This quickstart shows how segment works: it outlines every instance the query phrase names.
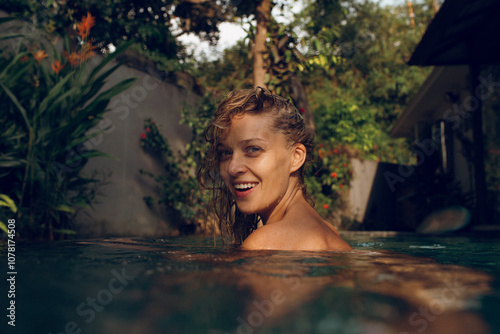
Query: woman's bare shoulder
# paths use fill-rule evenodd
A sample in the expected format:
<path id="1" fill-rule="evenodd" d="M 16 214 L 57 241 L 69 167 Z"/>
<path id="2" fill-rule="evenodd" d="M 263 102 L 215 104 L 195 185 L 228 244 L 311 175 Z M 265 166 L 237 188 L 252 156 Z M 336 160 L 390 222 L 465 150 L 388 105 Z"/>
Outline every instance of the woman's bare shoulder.
<path id="1" fill-rule="evenodd" d="M 335 229 L 326 222 L 309 217 L 311 220 L 307 221 L 291 220 L 263 226 L 251 233 L 241 246 L 242 249 L 251 250 L 293 250 L 316 251 L 347 251 L 353 248 L 339 236 Z"/>
<path id="2" fill-rule="evenodd" d="M 266 249 L 270 250 L 279 249 L 283 249 L 286 245 L 282 242 L 285 240 L 284 231 L 281 227 L 275 224 L 270 225 L 265 225 L 260 227 L 252 232 L 245 240 L 241 246 L 242 249 L 251 250 L 262 250 Z"/>

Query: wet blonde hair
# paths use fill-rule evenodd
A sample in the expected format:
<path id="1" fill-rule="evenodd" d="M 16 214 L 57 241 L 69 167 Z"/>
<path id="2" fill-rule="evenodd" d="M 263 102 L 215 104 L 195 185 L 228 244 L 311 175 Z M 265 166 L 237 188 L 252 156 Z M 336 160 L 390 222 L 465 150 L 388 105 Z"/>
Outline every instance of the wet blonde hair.
<path id="1" fill-rule="evenodd" d="M 232 118 L 237 115 L 251 114 L 255 115 L 262 114 L 271 114 L 274 121 L 273 127 L 284 135 L 290 145 L 301 143 L 306 147 L 306 163 L 312 159 L 313 143 L 313 134 L 307 129 L 303 118 L 299 111 L 287 100 L 260 87 L 254 89 L 234 90 L 221 102 L 205 133 L 205 137 L 209 144 L 209 149 L 203 162 L 198 172 L 198 179 L 202 187 L 211 191 L 211 202 L 218 219 L 221 232 L 230 235 L 236 244 L 241 244 L 257 226 L 260 219 L 258 214 L 245 215 L 238 210 L 232 195 L 220 177 L 219 168 L 219 162 L 217 148 L 226 131 L 230 127 Z M 304 182 L 305 162 L 298 171 L 299 184 L 306 199 L 313 205 Z"/>

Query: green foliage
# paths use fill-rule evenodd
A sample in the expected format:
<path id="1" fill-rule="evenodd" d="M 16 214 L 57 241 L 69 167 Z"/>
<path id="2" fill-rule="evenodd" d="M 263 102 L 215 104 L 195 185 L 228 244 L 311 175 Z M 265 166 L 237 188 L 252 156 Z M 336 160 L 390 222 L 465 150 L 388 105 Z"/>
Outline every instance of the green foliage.
<path id="1" fill-rule="evenodd" d="M 216 100 L 234 89 L 253 88 L 252 73 L 252 64 L 249 59 L 250 55 L 250 46 L 244 41 L 238 41 L 234 47 L 224 50 L 223 55 L 220 59 L 212 61 L 199 62 L 193 74 L 198 78 L 199 82 L 205 86 L 210 91 L 212 100 Z"/>
<path id="2" fill-rule="evenodd" d="M 310 103 L 314 106 L 314 114 L 316 121 L 316 139 L 318 143 L 324 145 L 328 144 L 333 147 L 338 147 L 342 146 L 346 148 L 345 152 L 351 157 L 358 157 L 363 159 L 374 160 L 393 163 L 409 163 L 403 158 L 408 157 L 409 153 L 410 147 L 405 139 L 395 139 L 390 137 L 384 129 L 377 121 L 375 108 L 368 105 L 364 105 L 348 98 L 335 97 L 330 87 L 323 87 L 311 93 L 310 96 L 314 102 Z"/>
<path id="3" fill-rule="evenodd" d="M 334 219 L 334 214 L 342 205 L 342 196 L 348 188 L 353 176 L 353 172 L 350 161 L 350 154 L 345 146 L 335 146 L 330 142 L 317 144 L 318 149 L 314 153 L 313 168 L 309 168 L 306 177 L 306 183 L 308 191 L 315 204 L 315 208 L 320 215 L 327 219 Z"/>
<path id="4" fill-rule="evenodd" d="M 144 150 L 160 161 L 164 166 L 164 171 L 160 176 L 140 169 L 141 174 L 149 176 L 156 181 L 160 189 L 160 198 L 147 197 L 144 199 L 149 206 L 156 204 L 165 205 L 174 216 L 178 229 L 183 233 L 192 233 L 198 226 L 207 224 L 207 218 L 209 214 L 209 198 L 207 194 L 199 189 L 196 173 L 208 147 L 203 135 L 210 119 L 210 114 L 215 108 L 214 104 L 206 97 L 196 106 L 186 105 L 183 109 L 181 124 L 187 124 L 192 130 L 192 139 L 186 146 L 184 152 L 173 153 L 166 138 L 161 133 L 156 123 L 151 119 L 146 119 L 144 125 L 145 132 L 141 135 L 141 144 Z"/>
<path id="5" fill-rule="evenodd" d="M 408 150 L 407 142 L 400 140 L 395 140 L 382 130 L 375 120 L 375 111 L 366 106 L 362 107 L 346 99 L 328 97 L 328 89 L 323 89 L 315 92 L 310 97 L 315 98 L 321 96 L 322 100 L 317 105 L 314 112 L 316 127 L 316 142 L 315 163 L 307 178 L 308 186 L 311 190 L 312 197 L 315 202 L 320 205 L 315 208 L 325 217 L 332 217 L 335 211 L 342 206 L 342 194 L 349 186 L 353 176 L 351 162 L 352 158 L 389 161 L 397 163 L 402 161 L 401 151 Z"/>
<path id="6" fill-rule="evenodd" d="M 100 34 L 93 36 L 94 43 L 102 53 L 109 52 L 109 45 L 119 45 L 125 41 L 135 40 L 134 50 L 161 64 L 160 67 L 175 70 L 190 57 L 177 37 L 187 33 L 193 33 L 212 44 L 217 42 L 219 35 L 218 25 L 225 20 L 231 19 L 233 7 L 230 0 L 218 1 L 201 1 L 197 2 L 182 0 L 165 0 L 161 1 L 149 0 L 93 0 L 81 1 L 69 0 L 65 1 L 53 0 L 44 1 L 28 0 L 5 0 L 0 3 L 0 8 L 15 16 L 29 21 L 48 32 L 63 35 L 66 28 L 75 23 L 89 12 L 96 18 L 96 29 Z"/>
<path id="7" fill-rule="evenodd" d="M 88 131 L 99 123 L 111 98 L 130 87 L 134 80 L 128 79 L 104 89 L 107 78 L 117 67 L 109 64 L 117 55 L 127 48 L 127 44 L 120 46 L 116 52 L 101 61 L 92 69 L 86 62 L 93 54 L 92 45 L 85 39 L 77 49 L 70 49 L 69 35 L 66 39 L 65 57 L 40 33 L 33 39 L 26 37 L 13 40 L 9 47 L 3 48 L 0 57 L 0 102 L 2 106 L 0 141 L 0 191 L 12 199 L 17 207 L 17 232 L 25 238 L 39 237 L 53 239 L 55 234 L 64 235 L 73 233 L 71 218 L 77 207 L 88 207 L 95 196 L 98 182 L 94 175 L 81 175 L 81 170 L 90 158 L 105 155 L 85 143 L 100 132 Z M 12 218 L 8 212 L 0 211 L 1 218 Z"/>
<path id="8" fill-rule="evenodd" d="M 328 69 L 322 68 L 308 73 L 304 78 L 309 86 L 318 87 L 317 83 L 332 84 L 337 88 L 336 96 L 342 98 L 347 96 L 355 99 L 360 107 L 366 105 L 375 110 L 376 120 L 379 127 L 387 131 L 429 74 L 430 68 L 407 66 L 406 59 L 410 56 L 434 14 L 428 1 L 414 2 L 416 22 L 415 28 L 410 23 L 407 5 L 382 7 L 372 2 L 352 2 L 344 1 L 344 10 L 325 11 L 323 19 L 329 19 L 332 23 L 329 29 L 327 25 L 314 35 L 307 36 L 305 44 L 306 55 L 324 54 L 326 60 L 330 60 Z M 312 33 L 316 31 L 315 23 L 318 19 L 314 17 L 305 28 Z M 320 47 L 314 46 L 319 43 Z"/>
<path id="9" fill-rule="evenodd" d="M 5 207 L 9 209 L 13 214 L 17 213 L 17 207 L 14 201 L 8 196 L 4 194 L 0 194 L 0 207 Z M 0 220 L 0 228 L 4 233 L 8 235 L 8 226 L 4 221 Z M 13 218 L 9 218 L 5 221 L 9 221 L 7 220 Z"/>

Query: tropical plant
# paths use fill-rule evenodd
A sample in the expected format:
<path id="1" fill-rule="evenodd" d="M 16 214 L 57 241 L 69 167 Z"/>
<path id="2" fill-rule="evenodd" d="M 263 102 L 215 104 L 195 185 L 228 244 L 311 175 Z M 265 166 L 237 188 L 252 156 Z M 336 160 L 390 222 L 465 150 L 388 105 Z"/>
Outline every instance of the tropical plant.
<path id="1" fill-rule="evenodd" d="M 177 70 L 190 65 L 191 58 L 188 51 L 178 39 L 182 34 L 193 33 L 214 45 L 219 36 L 218 24 L 231 17 L 232 0 L 212 1 L 174 0 L 92 0 L 82 1 L 66 0 L 62 1 L 58 0 L 39 1 L 31 0 L 2 0 L 0 4 L 0 8 L 11 14 L 23 20 L 31 22 L 51 33 L 63 34 L 67 27 L 76 23 L 79 18 L 89 12 L 95 17 L 95 27 L 100 33 L 94 37 L 94 45 L 98 46 L 100 50 L 108 50 L 124 41 L 134 40 L 135 42 L 131 47 L 135 52 L 144 55 L 155 62 L 158 69 L 168 71 Z"/>
<path id="2" fill-rule="evenodd" d="M 151 177 L 156 181 L 160 189 L 160 198 L 154 198 L 150 196 L 143 198 L 150 207 L 157 204 L 165 206 L 173 218 L 180 233 L 187 234 L 201 231 L 206 232 L 214 229 L 215 225 L 210 219 L 209 199 L 208 194 L 200 190 L 196 173 L 208 147 L 203 135 L 210 119 L 211 113 L 216 107 L 206 95 L 197 106 L 186 105 L 183 109 L 181 120 L 181 124 L 187 124 L 192 130 L 192 139 L 186 146 L 184 152 L 172 152 L 167 140 L 161 132 L 154 120 L 147 118 L 144 123 L 144 132 L 141 136 L 141 145 L 145 151 L 160 161 L 164 166 L 164 173 L 156 175 L 148 171 L 140 170 L 141 174 Z"/>
<path id="3" fill-rule="evenodd" d="M 60 52 L 53 44 L 53 40 L 41 33 L 34 38 L 26 36 L 9 35 L 11 43 L 2 49 L 0 57 L 0 101 L 2 108 L 0 115 L 1 130 L 0 135 L 0 192 L 10 197 L 17 205 L 17 233 L 26 238 L 35 237 L 53 239 L 57 235 L 74 234 L 71 218 L 77 207 L 88 207 L 96 194 L 95 186 L 98 182 L 94 175 L 82 175 L 82 170 L 89 158 L 106 155 L 85 144 L 89 140 L 100 133 L 96 131 L 88 131 L 100 122 L 111 98 L 130 87 L 134 79 L 124 80 L 110 87 L 104 87 L 108 77 L 120 66 L 110 62 L 130 45 L 120 45 L 115 52 L 92 66 L 89 61 L 97 51 L 89 37 L 90 31 L 96 21 L 89 13 L 78 24 L 72 36 L 65 35 L 64 51 Z"/>
<path id="4" fill-rule="evenodd" d="M 8 196 L 4 194 L 0 194 L 0 207 L 4 207 L 9 209 L 12 214 L 16 214 L 17 212 L 17 206 L 16 206 L 14 201 Z M 0 228 L 4 233 L 8 235 L 9 233 L 8 226 L 9 225 L 5 222 L 12 221 L 12 216 L 10 216 L 6 219 L 0 216 Z"/>

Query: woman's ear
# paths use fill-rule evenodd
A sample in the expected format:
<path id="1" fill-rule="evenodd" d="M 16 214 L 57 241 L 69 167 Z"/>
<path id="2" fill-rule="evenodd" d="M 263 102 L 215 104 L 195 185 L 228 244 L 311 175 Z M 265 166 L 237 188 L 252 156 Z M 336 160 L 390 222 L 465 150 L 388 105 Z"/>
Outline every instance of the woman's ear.
<path id="1" fill-rule="evenodd" d="M 298 143 L 293 146 L 292 157 L 292 162 L 290 174 L 300 169 L 304 163 L 306 159 L 307 151 L 304 145 L 300 143 Z"/>

